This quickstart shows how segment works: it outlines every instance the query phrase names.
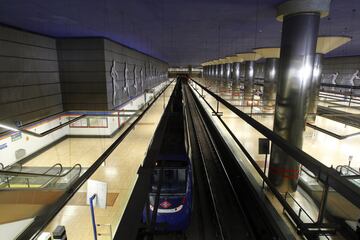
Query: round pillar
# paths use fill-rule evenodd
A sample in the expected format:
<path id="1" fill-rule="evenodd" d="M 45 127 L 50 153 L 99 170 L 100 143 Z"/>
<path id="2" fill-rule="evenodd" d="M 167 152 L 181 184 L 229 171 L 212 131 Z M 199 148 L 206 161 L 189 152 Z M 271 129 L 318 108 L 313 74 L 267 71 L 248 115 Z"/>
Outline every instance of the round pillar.
<path id="1" fill-rule="evenodd" d="M 226 68 L 226 64 L 221 64 L 221 68 L 220 66 L 221 69 L 220 72 L 221 70 L 220 79 L 225 79 Z"/>
<path id="2" fill-rule="evenodd" d="M 244 91 L 244 99 L 246 100 L 250 100 L 252 99 L 254 80 L 255 61 L 246 61 L 245 64 L 245 72 Z"/>
<path id="3" fill-rule="evenodd" d="M 283 20 L 281 46 L 277 92 L 275 111 L 274 125 L 273 131 L 301 150 L 303 142 L 303 133 L 305 129 L 306 117 L 308 109 L 309 93 L 312 77 L 316 46 L 320 19 L 320 15 L 326 16 L 324 9 L 329 10 L 330 0 L 310 0 L 306 1 L 296 0 L 290 0 L 278 6 L 278 19 Z M 295 192 L 297 187 L 299 174 L 299 163 L 289 156 L 279 147 L 273 144 L 271 151 L 269 173 L 269 180 L 277 187 L 280 192 Z"/>
<path id="4" fill-rule="evenodd" d="M 245 77 L 245 63 L 243 62 L 242 64 L 241 62 L 239 68 L 240 74 L 239 73 L 240 79 L 244 79 Z"/>
<path id="5" fill-rule="evenodd" d="M 219 77 L 219 71 L 220 73 L 219 69 L 219 65 L 214 65 L 215 73 L 214 77 L 217 78 Z"/>
<path id="6" fill-rule="evenodd" d="M 238 77 L 240 72 L 239 71 L 239 63 L 235 62 L 232 64 L 232 77 L 231 75 L 232 80 L 236 81 L 236 80 L 240 79 Z"/>
<path id="7" fill-rule="evenodd" d="M 224 76 L 224 65 L 223 64 L 219 64 L 219 79 L 222 79 Z"/>
<path id="8" fill-rule="evenodd" d="M 313 69 L 313 74 L 311 83 L 310 88 L 309 104 L 307 116 L 307 122 L 312 123 L 314 123 L 316 119 L 318 100 L 319 102 L 319 96 L 321 81 L 322 68 L 323 54 L 317 53 L 315 56 L 314 64 Z"/>
<path id="9" fill-rule="evenodd" d="M 276 95 L 276 86 L 278 74 L 278 70 L 279 60 L 278 58 L 266 58 L 265 63 L 264 81 L 263 96 L 263 100 L 264 110 L 266 111 L 273 110 L 275 105 Z"/>
<path id="10" fill-rule="evenodd" d="M 230 80 L 231 76 L 231 64 L 230 63 L 226 63 L 225 66 L 225 78 L 226 80 Z"/>
<path id="11" fill-rule="evenodd" d="M 234 62 L 233 65 L 233 73 L 232 78 L 234 81 L 238 81 L 240 78 L 240 63 L 238 62 Z"/>

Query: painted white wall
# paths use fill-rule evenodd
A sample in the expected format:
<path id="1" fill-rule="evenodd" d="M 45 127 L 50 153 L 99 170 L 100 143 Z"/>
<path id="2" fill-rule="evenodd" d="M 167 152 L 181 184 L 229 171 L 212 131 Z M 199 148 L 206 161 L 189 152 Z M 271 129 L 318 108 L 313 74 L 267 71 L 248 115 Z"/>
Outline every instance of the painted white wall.
<path id="1" fill-rule="evenodd" d="M 29 218 L 31 219 L 27 219 L 9 223 L 4 224 L 0 224 L 0 232 L 1 240 L 13 240 L 21 233 L 33 222 L 34 218 Z"/>
<path id="2" fill-rule="evenodd" d="M 108 128 L 75 128 L 68 125 L 61 128 L 43 137 L 38 137 L 22 133 L 20 138 L 16 139 L 16 140 L 11 137 L 18 133 L 10 134 L 0 139 L 0 161 L 5 167 L 15 163 L 25 157 L 30 155 L 63 137 L 67 135 L 110 135 L 119 128 L 118 117 L 107 117 L 108 124 Z M 67 121 L 71 118 L 79 116 L 80 115 L 74 115 L 70 116 L 65 113 L 63 115 L 53 118 L 46 119 L 30 126 L 27 130 L 38 133 L 42 133 L 57 126 Z M 136 98 L 132 99 L 120 108 L 124 110 L 139 110 L 144 104 L 144 95 L 141 95 Z M 26 155 L 21 158 L 17 159 L 15 154 L 18 149 L 25 149 Z M 166 86 L 167 82 L 163 82 L 154 88 L 155 93 L 159 92 Z M 120 127 L 127 119 L 127 117 L 120 117 Z M 147 101 L 149 101 L 154 94 L 147 94 Z"/>
<path id="3" fill-rule="evenodd" d="M 64 127 L 43 137 L 37 137 L 22 133 L 20 138 L 16 140 L 12 140 L 12 136 L 20 133 L 13 133 L 6 137 L 0 140 L 0 148 L 0 162 L 6 166 L 14 163 L 31 154 L 52 143 L 64 136 L 68 133 L 68 127 Z M 61 118 L 55 118 L 50 121 L 43 124 L 35 127 L 29 128 L 29 130 L 39 133 L 43 132 L 45 130 L 49 129 L 54 126 L 58 126 Z M 24 149 L 26 151 L 26 155 L 21 158 L 17 159 L 15 155 L 16 151 L 20 149 Z"/>

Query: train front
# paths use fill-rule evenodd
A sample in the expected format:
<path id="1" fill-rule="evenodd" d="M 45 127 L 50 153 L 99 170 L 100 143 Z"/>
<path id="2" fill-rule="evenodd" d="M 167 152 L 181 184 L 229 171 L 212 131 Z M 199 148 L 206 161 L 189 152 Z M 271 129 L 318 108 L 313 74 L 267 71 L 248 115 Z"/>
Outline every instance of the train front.
<path id="1" fill-rule="evenodd" d="M 156 231 L 183 231 L 190 225 L 192 199 L 191 170 L 187 156 L 184 157 L 183 161 L 163 161 L 156 167 L 152 177 L 152 191 L 149 196 L 149 212 L 150 220 L 154 209 L 157 193 L 159 193 L 159 202 L 156 219 Z M 144 219 L 146 219 L 146 211 L 144 211 Z M 160 187 L 160 192 L 158 191 L 158 187 Z"/>

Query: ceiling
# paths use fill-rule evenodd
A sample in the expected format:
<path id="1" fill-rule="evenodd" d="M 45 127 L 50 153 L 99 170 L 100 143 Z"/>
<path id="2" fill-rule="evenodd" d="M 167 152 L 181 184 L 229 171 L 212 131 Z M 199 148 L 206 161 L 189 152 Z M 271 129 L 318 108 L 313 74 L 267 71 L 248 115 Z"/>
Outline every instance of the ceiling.
<path id="1" fill-rule="evenodd" d="M 168 62 L 172 66 L 197 65 L 205 61 L 210 60 L 245 51 L 249 51 L 256 47 L 265 47 L 280 46 L 281 28 L 281 23 L 276 21 L 275 17 L 276 11 L 275 6 L 284 0 L 140 0 L 59 0 L 55 1 L 45 0 L 1 0 L 0 5 L 0 23 L 5 24 L 56 37 L 70 37 L 103 36 Z M 360 0 L 332 0 L 330 16 L 321 20 L 320 35 L 348 35 L 354 38 L 346 45 L 332 52 L 329 56 L 360 55 Z"/>

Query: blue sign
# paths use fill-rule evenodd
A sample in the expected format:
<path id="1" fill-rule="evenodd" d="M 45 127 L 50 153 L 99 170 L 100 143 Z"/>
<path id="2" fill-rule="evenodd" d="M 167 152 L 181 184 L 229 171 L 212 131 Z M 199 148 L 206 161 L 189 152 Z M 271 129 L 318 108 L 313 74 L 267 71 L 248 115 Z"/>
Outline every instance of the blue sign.
<path id="1" fill-rule="evenodd" d="M 12 142 L 14 142 L 20 140 L 22 137 L 22 133 L 21 132 L 17 132 L 13 134 L 12 133 L 11 138 Z"/>
<path id="2" fill-rule="evenodd" d="M 7 148 L 7 143 L 2 144 L 0 146 L 0 150 L 4 150 L 3 149 Z"/>

